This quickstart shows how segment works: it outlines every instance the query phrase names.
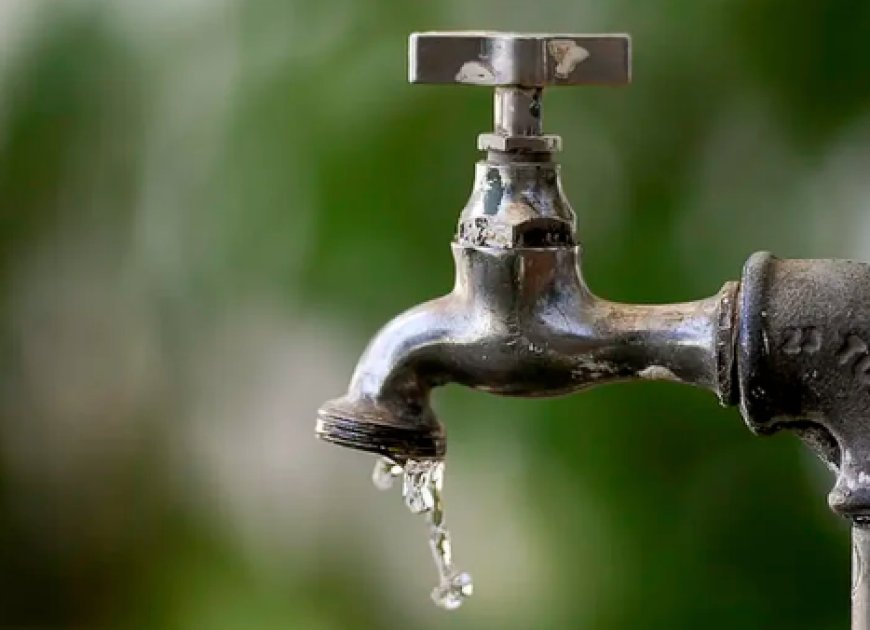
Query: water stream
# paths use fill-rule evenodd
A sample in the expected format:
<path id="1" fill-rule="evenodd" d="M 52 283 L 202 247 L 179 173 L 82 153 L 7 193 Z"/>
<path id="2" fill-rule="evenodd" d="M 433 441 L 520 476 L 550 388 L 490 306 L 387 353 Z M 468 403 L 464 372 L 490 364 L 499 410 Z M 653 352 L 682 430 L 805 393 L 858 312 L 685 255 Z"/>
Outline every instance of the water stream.
<path id="1" fill-rule="evenodd" d="M 413 514 L 427 514 L 430 528 L 430 547 L 439 577 L 439 583 L 433 590 L 431 596 L 435 604 L 447 610 L 455 610 L 474 592 L 472 578 L 468 573 L 460 571 L 453 565 L 450 535 L 444 524 L 444 514 L 442 498 L 443 484 L 445 466 L 443 460 L 406 460 L 404 467 L 392 460 L 382 457 L 376 462 L 372 477 L 375 486 L 383 491 L 392 487 L 396 478 L 404 474 L 402 492 L 405 504 Z"/>

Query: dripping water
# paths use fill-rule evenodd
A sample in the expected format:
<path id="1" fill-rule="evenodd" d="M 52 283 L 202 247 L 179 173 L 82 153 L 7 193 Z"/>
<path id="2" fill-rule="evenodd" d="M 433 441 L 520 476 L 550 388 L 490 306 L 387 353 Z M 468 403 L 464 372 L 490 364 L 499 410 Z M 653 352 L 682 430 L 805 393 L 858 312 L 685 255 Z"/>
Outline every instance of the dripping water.
<path id="1" fill-rule="evenodd" d="M 404 501 L 409 510 L 415 514 L 427 514 L 430 531 L 430 547 L 439 577 L 439 583 L 432 592 L 431 596 L 435 604 L 448 610 L 453 610 L 459 607 L 465 599 L 473 594 L 473 583 L 470 575 L 455 568 L 453 564 L 450 535 L 444 524 L 444 513 L 442 499 L 443 482 L 445 466 L 443 460 L 406 460 L 404 467 L 389 458 L 383 457 L 376 462 L 372 477 L 374 484 L 378 489 L 386 490 L 392 487 L 395 479 L 404 474 L 402 489 Z"/>

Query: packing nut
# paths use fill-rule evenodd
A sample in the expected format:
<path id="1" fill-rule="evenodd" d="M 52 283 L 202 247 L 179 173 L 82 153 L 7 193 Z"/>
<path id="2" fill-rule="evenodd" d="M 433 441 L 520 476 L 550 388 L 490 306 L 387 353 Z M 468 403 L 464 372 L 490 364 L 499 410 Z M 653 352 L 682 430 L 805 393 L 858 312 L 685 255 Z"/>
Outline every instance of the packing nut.
<path id="1" fill-rule="evenodd" d="M 483 133 L 478 136 L 478 149 L 482 151 L 501 151 L 526 152 L 530 153 L 557 152 L 561 150 L 561 138 L 556 135 L 526 136 L 509 136 L 493 133 Z"/>

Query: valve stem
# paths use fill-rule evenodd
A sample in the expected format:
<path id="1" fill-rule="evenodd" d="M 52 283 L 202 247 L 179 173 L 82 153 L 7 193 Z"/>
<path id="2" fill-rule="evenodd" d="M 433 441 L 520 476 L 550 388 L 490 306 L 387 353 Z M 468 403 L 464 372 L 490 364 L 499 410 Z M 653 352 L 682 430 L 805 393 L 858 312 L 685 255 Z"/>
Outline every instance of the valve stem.
<path id="1" fill-rule="evenodd" d="M 542 113 L 541 106 L 542 88 L 529 88 L 513 86 L 500 86 L 494 90 L 494 125 L 495 133 L 504 136 L 542 136 Z"/>

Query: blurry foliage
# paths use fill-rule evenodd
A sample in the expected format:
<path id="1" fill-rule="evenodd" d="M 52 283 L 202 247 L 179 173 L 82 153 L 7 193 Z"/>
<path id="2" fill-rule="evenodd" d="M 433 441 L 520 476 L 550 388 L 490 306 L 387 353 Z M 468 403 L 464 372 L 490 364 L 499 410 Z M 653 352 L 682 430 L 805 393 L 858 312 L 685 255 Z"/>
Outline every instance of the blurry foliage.
<path id="1" fill-rule="evenodd" d="M 352 333 L 358 345 L 395 312 L 447 290 L 451 282 L 449 239 L 471 182 L 475 135 L 489 124 L 490 98 L 486 91 L 408 86 L 404 82 L 405 37 L 410 30 L 479 27 L 584 31 L 619 29 L 634 34 L 635 84 L 626 90 L 554 90 L 547 96 L 546 127 L 565 136 L 564 176 L 585 244 L 585 272 L 596 291 L 613 299 L 669 302 L 712 293 L 755 247 L 781 247 L 798 256 L 814 241 L 801 219 L 820 213 L 844 230 L 854 208 L 791 207 L 792 194 L 841 135 L 870 115 L 870 81 L 863 47 L 870 38 L 870 3 L 850 0 L 762 0 L 569 3 L 561 0 L 412 3 L 395 0 L 293 2 L 142 3 L 38 3 L 0 78 L 0 261 L 4 308 L 0 456 L 0 623 L 14 627 L 321 628 L 420 627 L 420 620 L 368 582 L 362 532 L 350 544 L 334 545 L 325 525 L 321 544 L 305 551 L 319 561 L 274 571 L 250 564 L 231 533 L 182 490 L 165 469 L 186 418 L 194 375 L 187 356 L 212 324 L 235 305 L 257 300 L 279 302 L 289 318 L 310 314 Z M 457 451 L 484 456 L 496 431 L 517 433 L 524 448 L 523 507 L 555 553 L 559 578 L 547 603 L 523 602 L 538 628 L 829 628 L 846 626 L 849 581 L 847 532 L 824 508 L 825 478 L 794 439 L 754 439 L 733 410 L 717 409 L 709 395 L 666 384 L 634 384 L 548 402 L 496 401 L 449 389 L 437 396 Z M 79 262 L 108 293 L 139 299 L 159 355 L 160 381 L 140 399 L 117 398 L 98 417 L 119 415 L 136 428 L 118 457 L 116 439 L 99 429 L 81 471 L 52 462 L 67 442 L 50 452 L 40 440 L 67 435 L 64 412 L 42 402 L 54 393 L 29 366 L 32 339 L 66 321 L 65 302 L 38 283 Z M 573 491 L 575 484 L 606 508 L 610 563 L 589 567 L 581 533 L 587 508 Z M 462 611 L 447 617 L 433 610 L 427 627 L 508 627 Z M 753 177 L 773 167 L 751 142 L 780 147 L 790 158 L 775 181 Z M 705 168 L 722 150 L 739 156 L 705 191 Z M 710 216 L 712 201 L 738 192 L 746 202 L 730 216 Z M 732 132 L 723 120 L 745 124 L 764 128 L 759 138 Z M 110 319 L 114 302 L 89 302 L 83 307 Z M 33 291 L 49 294 L 38 310 L 29 308 Z M 309 424 L 319 400 L 309 400 L 309 415 L 286 420 Z M 111 368 L 115 349 L 95 357 Z M 62 357 L 61 365 L 76 369 L 78 357 Z M 576 597 L 580 584 L 596 598 Z M 472 403 L 479 414 L 461 422 Z"/>

